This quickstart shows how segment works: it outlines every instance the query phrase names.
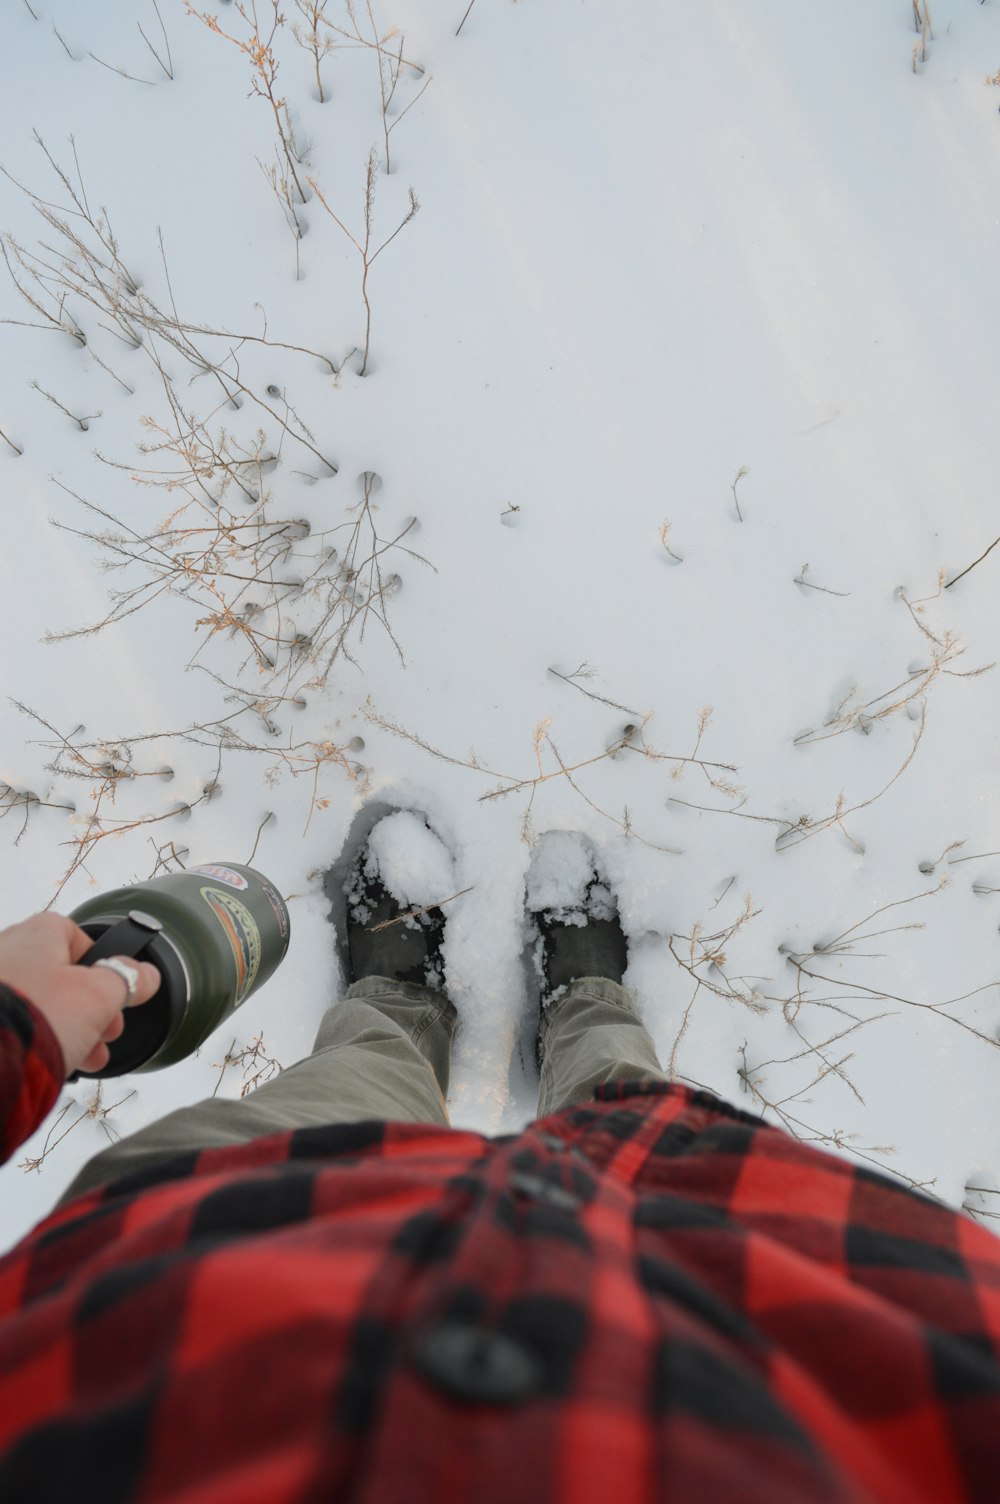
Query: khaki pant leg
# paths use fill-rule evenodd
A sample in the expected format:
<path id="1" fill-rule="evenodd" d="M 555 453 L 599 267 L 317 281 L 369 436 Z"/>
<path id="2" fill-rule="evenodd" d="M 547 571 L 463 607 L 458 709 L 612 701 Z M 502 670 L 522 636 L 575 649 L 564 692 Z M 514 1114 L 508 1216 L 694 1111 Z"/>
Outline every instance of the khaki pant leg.
<path id="1" fill-rule="evenodd" d="M 240 1100 L 212 1098 L 174 1111 L 97 1154 L 82 1169 L 57 1204 L 61 1206 L 81 1192 L 180 1153 L 244 1143 L 261 1136 L 300 1127 L 374 1120 L 429 1122 L 446 1125 L 451 1043 L 457 1021 L 454 1007 L 442 991 L 371 976 L 353 984 L 344 999 L 325 1012 L 311 1054 Z"/>
<path id="2" fill-rule="evenodd" d="M 632 996 L 623 986 L 604 978 L 581 978 L 571 983 L 564 994 L 544 1011 L 540 1033 L 542 1057 L 538 1111 L 541 1118 L 564 1107 L 589 1101 L 597 1085 L 626 1080 L 667 1082 L 650 1037 L 637 1014 Z"/>

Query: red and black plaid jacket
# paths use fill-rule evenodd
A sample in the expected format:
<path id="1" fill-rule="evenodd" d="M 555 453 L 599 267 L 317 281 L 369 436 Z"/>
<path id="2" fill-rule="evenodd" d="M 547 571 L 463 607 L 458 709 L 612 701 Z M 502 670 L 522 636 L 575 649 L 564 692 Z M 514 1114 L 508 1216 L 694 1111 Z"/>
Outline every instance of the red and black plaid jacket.
<path id="1" fill-rule="evenodd" d="M 809 1148 L 702 1091 L 624 1086 L 503 1139 L 427 1126 L 373 1122 L 287 1131 L 235 1148 L 188 1154 L 84 1195 L 47 1219 L 0 1263 L 0 1501 L 23 1504 L 161 1504 L 507 1504 L 800 1503 L 998 1500 L 1000 1486 L 1000 1242 L 974 1222 L 880 1176 Z M 39 1012 L 0 989 L 0 1123 L 6 1155 L 45 1118 L 63 1082 L 59 1047 Z"/>

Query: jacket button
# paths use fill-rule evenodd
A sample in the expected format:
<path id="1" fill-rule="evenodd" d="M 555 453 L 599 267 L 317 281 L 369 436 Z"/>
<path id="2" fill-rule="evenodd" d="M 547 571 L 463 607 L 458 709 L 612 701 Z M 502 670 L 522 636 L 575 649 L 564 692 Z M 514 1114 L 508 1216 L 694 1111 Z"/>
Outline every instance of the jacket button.
<path id="1" fill-rule="evenodd" d="M 542 1176 L 523 1171 L 514 1171 L 509 1178 L 509 1185 L 511 1189 L 531 1200 L 568 1212 L 579 1210 L 583 1203 L 581 1197 L 557 1183 Z"/>
<path id="2" fill-rule="evenodd" d="M 433 1329 L 421 1340 L 414 1354 L 415 1366 L 438 1387 L 455 1398 L 471 1403 L 513 1405 L 531 1397 L 541 1390 L 544 1375 L 539 1359 L 519 1342 L 501 1333 L 484 1329 L 474 1324 L 450 1322 Z"/>

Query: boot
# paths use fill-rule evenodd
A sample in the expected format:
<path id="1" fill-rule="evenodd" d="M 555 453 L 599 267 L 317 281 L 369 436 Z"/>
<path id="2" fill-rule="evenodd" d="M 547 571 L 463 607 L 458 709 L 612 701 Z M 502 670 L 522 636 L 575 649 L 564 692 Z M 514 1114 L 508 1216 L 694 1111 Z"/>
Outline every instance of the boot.
<path id="1" fill-rule="evenodd" d="M 445 922 L 443 911 L 437 907 L 415 912 L 398 902 L 387 889 L 380 875 L 376 858 L 367 845 L 361 852 L 351 877 L 345 885 L 347 900 L 346 923 L 350 982 L 375 975 L 441 989 L 444 978 L 442 951 Z"/>

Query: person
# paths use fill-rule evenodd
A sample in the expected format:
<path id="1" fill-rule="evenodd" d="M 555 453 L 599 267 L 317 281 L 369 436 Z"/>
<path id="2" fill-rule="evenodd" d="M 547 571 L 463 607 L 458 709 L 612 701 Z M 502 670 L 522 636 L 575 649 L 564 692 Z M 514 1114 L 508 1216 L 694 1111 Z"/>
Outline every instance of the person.
<path id="1" fill-rule="evenodd" d="M 355 1504 L 658 1504 L 859 1504 L 995 1500 L 1000 1489 L 1000 1242 L 973 1220 L 865 1166 L 823 1152 L 706 1091 L 666 1079 L 624 977 L 628 948 L 614 906 L 536 913 L 544 975 L 538 1117 L 520 1132 L 493 1137 L 448 1127 L 446 1103 L 456 1011 L 440 985 L 443 910 L 405 918 L 368 860 L 346 917 L 350 987 L 324 1015 L 312 1053 L 242 1101 L 213 1100 L 176 1111 L 96 1155 L 42 1222 L 0 1261 L 0 1500 L 279 1504 L 348 1500 Z M 143 964 L 75 968 L 90 942 L 69 920 L 44 914 L 0 933 L 0 1127 L 6 1157 L 43 1121 L 74 1068 L 99 1069 L 127 1006 L 141 1006 L 158 980 Z"/>

